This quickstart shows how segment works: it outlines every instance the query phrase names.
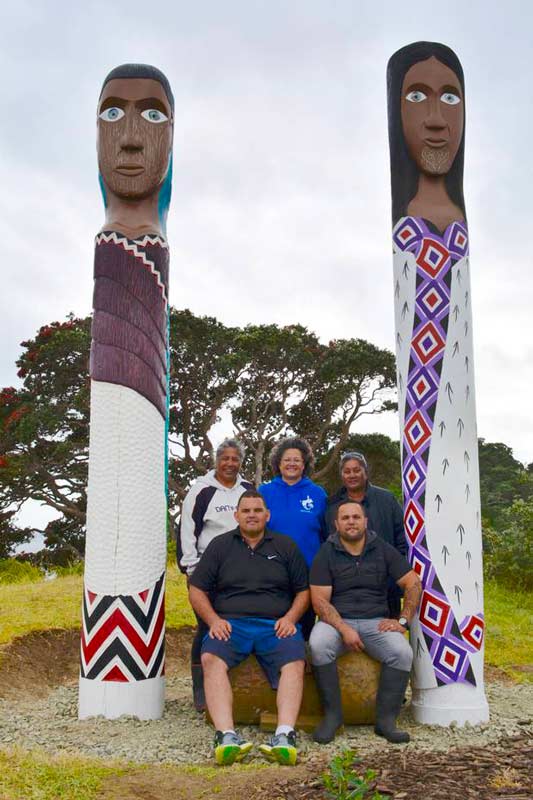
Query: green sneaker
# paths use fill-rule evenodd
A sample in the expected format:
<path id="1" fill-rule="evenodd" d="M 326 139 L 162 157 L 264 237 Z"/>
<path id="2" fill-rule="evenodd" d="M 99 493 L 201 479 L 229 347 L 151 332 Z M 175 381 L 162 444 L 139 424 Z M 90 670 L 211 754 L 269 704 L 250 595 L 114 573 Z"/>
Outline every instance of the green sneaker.
<path id="1" fill-rule="evenodd" d="M 230 732 L 224 733 L 221 731 L 216 731 L 215 736 L 215 759 L 217 764 L 223 766 L 230 765 L 237 761 L 241 761 L 249 752 L 253 746 L 253 742 L 246 742 L 239 734 Z"/>
<path id="2" fill-rule="evenodd" d="M 283 765 L 295 765 L 297 759 L 296 736 L 295 730 L 285 734 L 273 735 L 267 744 L 263 744 L 259 746 L 260 752 L 270 761 L 279 763 Z"/>

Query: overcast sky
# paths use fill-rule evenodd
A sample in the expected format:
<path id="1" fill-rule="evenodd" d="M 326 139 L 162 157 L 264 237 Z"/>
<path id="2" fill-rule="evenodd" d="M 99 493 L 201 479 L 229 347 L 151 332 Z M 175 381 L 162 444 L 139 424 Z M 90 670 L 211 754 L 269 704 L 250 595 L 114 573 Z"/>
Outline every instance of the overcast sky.
<path id="1" fill-rule="evenodd" d="M 533 89 L 533 5 L 515 1 L 458 3 L 396 2 L 237 0 L 64 2 L 19 0 L 0 12 L 3 43 L 0 58 L 3 83 L 0 131 L 2 266 L 0 385 L 17 385 L 15 362 L 23 339 L 33 336 L 39 326 L 72 312 L 85 316 L 91 311 L 94 236 L 103 223 L 95 154 L 95 107 L 103 78 L 112 67 L 127 61 L 153 63 L 167 74 L 176 98 L 173 196 L 168 233 L 171 249 L 171 303 L 199 314 L 212 314 L 227 324 L 300 322 L 324 339 L 358 336 L 394 350 L 394 327 L 385 71 L 388 58 L 399 47 L 422 38 L 451 45 L 463 64 L 466 82 L 466 139 L 465 194 L 470 233 L 479 436 L 509 444 L 520 461 L 533 461 L 532 395 L 533 391 L 533 271 L 529 243 L 533 214 Z M 390 414 L 368 419 L 359 430 L 379 430 L 398 439 L 397 417 Z"/>

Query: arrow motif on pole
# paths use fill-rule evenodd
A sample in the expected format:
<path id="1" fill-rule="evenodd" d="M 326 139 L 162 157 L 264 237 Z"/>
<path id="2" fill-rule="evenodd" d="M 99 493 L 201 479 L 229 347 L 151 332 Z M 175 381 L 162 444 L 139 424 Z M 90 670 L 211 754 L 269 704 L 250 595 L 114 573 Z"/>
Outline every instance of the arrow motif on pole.
<path id="1" fill-rule="evenodd" d="M 467 385 L 465 391 L 465 398 L 466 402 L 468 402 L 470 395 L 470 389 L 469 385 Z"/>
<path id="2" fill-rule="evenodd" d="M 480 513 L 478 510 L 476 513 L 476 523 L 477 527 L 479 527 L 480 521 Z"/>
<path id="3" fill-rule="evenodd" d="M 466 557 L 468 564 L 468 568 L 470 571 L 471 566 L 471 562 L 472 556 L 469 550 L 466 553 Z"/>
<path id="4" fill-rule="evenodd" d="M 421 653 L 424 649 L 419 638 L 417 638 L 416 653 L 416 655 L 419 659 Z"/>
<path id="5" fill-rule="evenodd" d="M 404 319 L 409 310 L 409 307 L 407 301 L 405 301 L 401 313 L 402 319 Z"/>
<path id="6" fill-rule="evenodd" d="M 448 381 L 445 386 L 445 390 L 448 396 L 450 404 L 452 401 L 453 389 L 449 381 Z"/>
<path id="7" fill-rule="evenodd" d="M 468 325 L 468 321 L 465 321 L 464 326 L 464 333 L 465 337 L 467 336 L 469 327 Z"/>
<path id="8" fill-rule="evenodd" d="M 443 501 L 439 494 L 438 493 L 435 497 L 435 501 L 437 504 L 438 513 L 440 511 L 440 507 Z"/>
<path id="9" fill-rule="evenodd" d="M 478 582 L 475 582 L 475 586 L 477 598 L 477 599 L 479 603 L 479 586 Z"/>
<path id="10" fill-rule="evenodd" d="M 447 458 L 445 458 L 442 460 L 443 472 L 443 476 L 446 472 L 446 470 L 449 466 L 449 462 Z"/>
<path id="11" fill-rule="evenodd" d="M 459 418 L 457 424 L 458 429 L 459 433 L 459 436 L 460 438 L 464 429 L 464 424 L 461 418 Z"/>
<path id="12" fill-rule="evenodd" d="M 401 374 L 400 373 L 398 377 L 399 389 L 400 387 L 400 393 L 403 389 L 403 378 Z"/>
<path id="13" fill-rule="evenodd" d="M 465 364 L 466 372 L 470 371 L 469 370 L 469 360 L 468 356 L 465 356 Z"/>
<path id="14" fill-rule="evenodd" d="M 439 424 L 440 434 L 442 438 L 443 433 L 446 428 L 446 425 L 444 421 L 441 421 Z"/>
<path id="15" fill-rule="evenodd" d="M 457 271 L 457 280 L 459 284 L 460 286 L 462 282 L 461 270 L 459 268 Z"/>
<path id="16" fill-rule="evenodd" d="M 399 280 L 396 281 L 395 291 L 395 295 L 398 299 L 399 298 L 400 292 L 400 287 Z"/>
<path id="17" fill-rule="evenodd" d="M 454 344 L 452 353 L 452 357 L 456 357 L 455 356 L 459 351 L 459 344 L 457 340 Z"/>
<path id="18" fill-rule="evenodd" d="M 442 548 L 442 553 L 444 561 L 444 565 L 446 565 L 447 561 L 447 556 L 449 555 L 449 551 L 446 545 L 445 544 Z"/>
<path id="19" fill-rule="evenodd" d="M 459 605 L 461 602 L 461 597 L 462 589 L 460 586 L 456 585 L 454 590 L 458 600 Z"/>
<path id="20" fill-rule="evenodd" d="M 465 491 L 466 502 L 468 502 L 470 494 L 470 488 L 468 484 L 466 484 Z"/>
<path id="21" fill-rule="evenodd" d="M 467 451 L 465 449 L 464 454 L 464 460 L 466 467 L 468 473 L 469 470 L 470 457 Z"/>
<path id="22" fill-rule="evenodd" d="M 399 348 L 401 348 L 402 342 L 402 338 L 399 332 L 397 334 L 397 344 Z"/>
<path id="23" fill-rule="evenodd" d="M 465 529 L 463 525 L 461 524 L 459 524 L 456 530 L 456 532 L 458 532 L 460 536 L 460 543 L 462 546 L 463 542 L 463 538 L 465 533 Z"/>
<path id="24" fill-rule="evenodd" d="M 454 320 L 457 321 L 458 316 L 460 312 L 459 311 L 459 307 L 457 303 L 454 307 L 453 312 L 454 316 Z"/>
<path id="25" fill-rule="evenodd" d="M 465 293 L 465 308 L 469 307 L 468 306 L 469 298 L 469 293 L 467 290 Z"/>
<path id="26" fill-rule="evenodd" d="M 402 271 L 405 278 L 407 279 L 408 274 L 410 270 L 407 261 L 404 264 L 404 266 Z"/>

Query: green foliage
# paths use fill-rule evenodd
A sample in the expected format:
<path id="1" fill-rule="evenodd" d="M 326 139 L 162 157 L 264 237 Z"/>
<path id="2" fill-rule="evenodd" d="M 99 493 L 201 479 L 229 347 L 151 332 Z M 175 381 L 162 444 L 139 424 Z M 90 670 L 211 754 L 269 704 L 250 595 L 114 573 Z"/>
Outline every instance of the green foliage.
<path id="1" fill-rule="evenodd" d="M 512 678 L 520 682 L 533 682 L 533 674 L 531 670 L 531 632 L 533 625 L 533 595 L 532 591 L 518 590 L 514 587 L 488 580 L 484 588 L 484 598 L 486 629 L 485 644 L 485 663 L 503 670 Z"/>
<path id="2" fill-rule="evenodd" d="M 332 759 L 328 767 L 328 771 L 322 774 L 322 782 L 327 796 L 333 800 L 385 800 L 384 796 L 372 787 L 376 777 L 376 771 L 368 770 L 362 775 L 358 775 L 354 768 L 361 762 L 354 751 L 346 750 Z"/>
<path id="3" fill-rule="evenodd" d="M 27 562 L 20 561 L 13 558 L 0 560 L 0 585 L 5 584 L 35 582 L 43 579 L 43 573 L 36 567 Z"/>
<path id="4" fill-rule="evenodd" d="M 170 310 L 170 347 L 171 351 L 169 500 L 172 511 L 178 509 L 191 481 L 209 469 L 213 459 L 212 429 L 223 413 L 231 416 L 234 429 L 248 448 L 244 471 L 258 483 L 262 480 L 272 445 L 282 434 L 299 433 L 309 437 L 318 455 L 329 453 L 316 477 L 322 481 L 335 466 L 336 455 L 349 436 L 351 427 L 362 414 L 376 413 L 388 406 L 394 385 L 394 359 L 391 353 L 362 340 L 338 340 L 325 345 L 303 326 L 252 325 L 242 328 L 226 326 L 213 317 L 197 317 L 189 311 Z M 17 363 L 23 384 L 19 390 L 9 386 L 0 391 L 0 558 L 6 558 L 37 532 L 44 534 L 44 550 L 35 559 L 41 567 L 67 566 L 83 557 L 88 457 L 90 381 L 88 375 L 91 319 L 69 319 L 41 327 L 34 339 L 22 342 L 23 351 Z M 58 512 L 43 529 L 21 528 L 16 525 L 16 514 L 29 498 Z"/>
<path id="5" fill-rule="evenodd" d="M 16 748 L 8 751 L 0 751 L 0 797 L 12 800 L 96 800 L 105 777 L 112 775 L 122 775 L 125 770 L 115 765 L 105 765 L 101 762 L 70 756 L 52 757 L 44 753 L 36 752 L 28 753 Z"/>
<path id="6" fill-rule="evenodd" d="M 402 503 L 400 455 L 400 446 L 398 441 L 394 441 L 386 435 L 375 433 L 369 434 L 350 434 L 343 447 L 343 452 L 353 451 L 364 454 L 369 465 L 369 477 L 372 483 L 393 492 L 397 499 Z M 323 483 L 328 493 L 332 493 L 340 487 L 341 483 L 337 467 L 328 474 Z M 318 469 L 330 458 L 331 451 L 321 458 Z"/>
<path id="7" fill-rule="evenodd" d="M 480 484 L 482 513 L 489 527 L 501 528 L 505 521 L 502 515 L 516 499 L 533 500 L 533 472 L 526 468 L 514 458 L 511 448 L 502 443 L 488 443 L 480 437 L 479 446 Z"/>
<path id="8" fill-rule="evenodd" d="M 35 531 L 30 529 L 18 530 L 14 524 L 14 517 L 26 500 L 30 498 L 57 511 L 59 517 L 44 528 L 45 546 L 61 561 L 81 557 L 83 553 L 88 449 L 89 385 L 87 371 L 90 342 L 90 319 L 77 319 L 70 315 L 66 322 L 54 322 L 41 328 L 34 339 L 22 342 L 23 352 L 17 363 L 19 376 L 23 381 L 22 389 L 8 387 L 0 391 L 0 519 L 2 544 L 0 555 L 9 555 L 17 544 L 30 539 Z"/>
<path id="9" fill-rule="evenodd" d="M 533 500 L 526 501 L 519 499 L 514 501 L 510 507 L 502 511 L 500 515 L 500 529 L 484 528 L 485 553 L 484 562 L 486 575 L 516 588 L 533 589 Z"/>

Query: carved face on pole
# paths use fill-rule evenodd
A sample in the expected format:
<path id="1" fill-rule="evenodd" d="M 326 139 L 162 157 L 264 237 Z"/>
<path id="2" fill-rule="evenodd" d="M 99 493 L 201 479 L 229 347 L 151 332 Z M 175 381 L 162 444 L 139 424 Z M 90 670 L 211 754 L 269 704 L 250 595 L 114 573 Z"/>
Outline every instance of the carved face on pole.
<path id="1" fill-rule="evenodd" d="M 169 100 L 161 83 L 154 78 L 113 78 L 105 84 L 98 105 L 98 130 L 97 147 L 99 167 L 106 191 L 121 199 L 129 201 L 141 200 L 159 191 L 169 170 L 173 131 L 173 116 Z"/>
<path id="2" fill-rule="evenodd" d="M 403 130 L 408 151 L 420 171 L 429 175 L 443 175 L 448 173 L 455 159 L 462 139 L 464 124 L 464 105 L 461 87 L 456 75 L 450 68 L 433 57 L 412 65 L 405 75 L 402 87 L 401 106 L 401 115 Z"/>

